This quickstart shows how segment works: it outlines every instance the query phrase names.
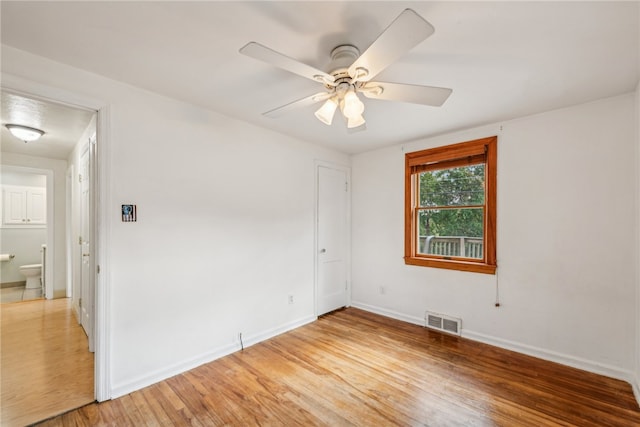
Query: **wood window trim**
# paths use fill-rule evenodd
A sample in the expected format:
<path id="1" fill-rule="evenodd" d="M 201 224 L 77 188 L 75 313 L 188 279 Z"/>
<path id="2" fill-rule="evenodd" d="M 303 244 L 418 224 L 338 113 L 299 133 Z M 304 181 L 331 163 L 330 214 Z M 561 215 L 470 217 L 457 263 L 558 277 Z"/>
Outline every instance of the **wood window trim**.
<path id="1" fill-rule="evenodd" d="M 495 274 L 497 266 L 496 259 L 496 203 L 497 181 L 497 136 L 484 138 L 405 154 L 405 264 L 410 265 L 448 269 L 489 274 Z M 415 201 L 414 178 L 415 174 L 420 171 L 443 169 L 469 162 L 477 163 L 478 157 L 482 155 L 485 157 L 485 206 L 486 212 L 484 226 L 484 239 L 485 251 L 484 258 L 480 260 L 451 259 L 447 257 L 416 254 L 416 237 L 414 217 L 414 205 Z"/>

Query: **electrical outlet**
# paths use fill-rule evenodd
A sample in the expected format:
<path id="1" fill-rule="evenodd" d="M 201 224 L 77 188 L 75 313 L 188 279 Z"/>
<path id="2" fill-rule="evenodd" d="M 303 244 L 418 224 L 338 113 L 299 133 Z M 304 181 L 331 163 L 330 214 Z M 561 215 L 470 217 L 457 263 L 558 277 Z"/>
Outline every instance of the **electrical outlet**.
<path id="1" fill-rule="evenodd" d="M 293 304 L 294 302 L 294 297 L 293 295 L 289 295 L 288 298 L 288 302 L 289 304 Z"/>

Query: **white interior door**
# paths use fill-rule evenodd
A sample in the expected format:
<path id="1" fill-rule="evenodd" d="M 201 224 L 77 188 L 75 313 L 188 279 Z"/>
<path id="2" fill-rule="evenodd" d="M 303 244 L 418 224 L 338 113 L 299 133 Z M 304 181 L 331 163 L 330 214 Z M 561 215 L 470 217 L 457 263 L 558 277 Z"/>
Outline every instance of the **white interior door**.
<path id="1" fill-rule="evenodd" d="M 349 193 L 348 174 L 347 170 L 322 166 L 318 166 L 317 233 L 317 315 L 321 315 L 331 311 L 348 305 L 349 299 L 348 289 L 349 225 L 348 197 Z"/>
<path id="2" fill-rule="evenodd" d="M 88 148 L 82 155 L 80 165 L 81 193 L 81 200 L 80 215 L 81 229 L 79 242 L 81 246 L 80 257 L 81 269 L 80 282 L 81 280 L 80 293 L 80 314 L 81 324 L 87 335 L 89 343 L 89 350 L 93 352 L 93 310 L 94 306 L 93 297 L 92 241 L 91 206 L 91 158 L 92 144 L 90 143 Z"/>

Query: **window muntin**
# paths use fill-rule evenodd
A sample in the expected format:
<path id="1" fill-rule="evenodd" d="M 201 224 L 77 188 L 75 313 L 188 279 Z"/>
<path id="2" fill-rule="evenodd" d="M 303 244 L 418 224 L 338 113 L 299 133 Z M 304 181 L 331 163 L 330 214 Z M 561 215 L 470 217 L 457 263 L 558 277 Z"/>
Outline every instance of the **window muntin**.
<path id="1" fill-rule="evenodd" d="M 495 196 L 496 136 L 478 140 L 407 154 L 405 174 L 405 263 L 410 264 L 491 273 L 495 272 Z"/>

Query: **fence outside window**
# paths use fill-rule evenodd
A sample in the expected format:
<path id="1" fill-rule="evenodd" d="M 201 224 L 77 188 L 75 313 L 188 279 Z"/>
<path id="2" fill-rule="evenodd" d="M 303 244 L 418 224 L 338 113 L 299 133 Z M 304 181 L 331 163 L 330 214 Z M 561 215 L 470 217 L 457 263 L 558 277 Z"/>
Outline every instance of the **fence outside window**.
<path id="1" fill-rule="evenodd" d="M 483 258 L 483 241 L 482 237 L 450 236 L 420 236 L 420 253 L 432 255 L 450 256 L 481 259 Z"/>

